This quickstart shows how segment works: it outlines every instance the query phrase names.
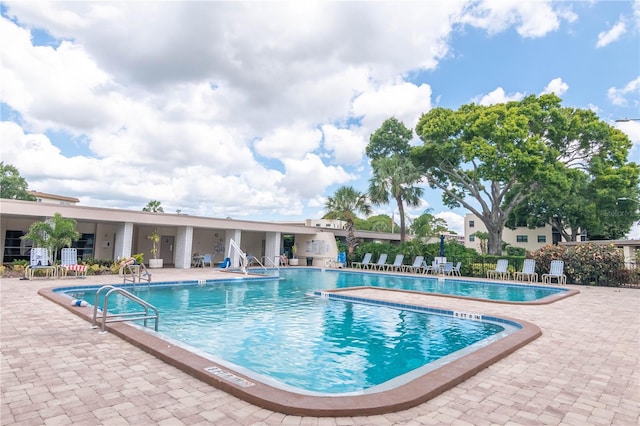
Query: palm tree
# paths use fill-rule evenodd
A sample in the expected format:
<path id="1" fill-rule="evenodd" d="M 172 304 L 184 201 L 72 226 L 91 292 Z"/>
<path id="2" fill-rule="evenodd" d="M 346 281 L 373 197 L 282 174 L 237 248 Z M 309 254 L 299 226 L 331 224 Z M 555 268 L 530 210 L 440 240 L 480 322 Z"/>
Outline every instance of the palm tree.
<path id="1" fill-rule="evenodd" d="M 35 247 L 40 247 L 47 248 L 53 257 L 53 264 L 57 259 L 57 251 L 64 247 L 70 247 L 73 241 L 77 241 L 80 237 L 80 233 L 76 231 L 76 221 L 72 219 L 66 219 L 59 213 L 55 213 L 53 217 L 43 222 L 36 222 L 32 223 L 27 234 L 20 238 L 32 240 Z"/>
<path id="2" fill-rule="evenodd" d="M 348 247 L 348 255 L 351 259 L 354 249 L 357 244 L 357 240 L 355 236 L 355 228 L 354 221 L 356 218 L 356 211 L 367 216 L 373 212 L 366 195 L 350 186 L 341 186 L 335 193 L 333 197 L 329 196 L 324 206 L 327 213 L 322 217 L 325 219 L 332 219 L 343 220 L 347 222 L 346 228 L 347 232 L 346 242 Z"/>
<path id="3" fill-rule="evenodd" d="M 413 185 L 421 180 L 421 174 L 413 163 L 404 159 L 398 155 L 394 155 L 390 157 L 382 157 L 372 161 L 373 175 L 369 182 L 369 195 L 373 203 L 377 205 L 388 204 L 391 198 L 396 201 L 400 217 L 400 226 L 401 242 L 405 241 L 406 228 L 405 221 L 404 205 L 415 207 L 419 205 L 423 189 Z"/>
<path id="4" fill-rule="evenodd" d="M 152 200 L 148 202 L 148 204 L 141 210 L 148 212 L 164 212 L 164 211 L 161 205 L 160 201 L 154 200 Z"/>

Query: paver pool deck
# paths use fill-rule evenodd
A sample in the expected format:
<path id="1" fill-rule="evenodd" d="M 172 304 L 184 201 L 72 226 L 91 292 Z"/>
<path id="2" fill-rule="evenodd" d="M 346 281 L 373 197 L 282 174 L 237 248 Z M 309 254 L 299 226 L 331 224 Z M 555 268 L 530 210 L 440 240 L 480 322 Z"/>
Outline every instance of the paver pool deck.
<path id="1" fill-rule="evenodd" d="M 416 294 L 385 292 L 388 300 L 488 314 L 501 315 L 532 322 L 542 329 L 542 336 L 455 387 L 416 407 L 398 412 L 373 416 L 324 418 L 291 416 L 260 408 L 206 384 L 173 367 L 110 333 L 100 334 L 84 320 L 36 293 L 44 287 L 119 283 L 118 277 L 96 276 L 81 280 L 73 278 L 25 281 L 13 278 L 0 282 L 0 425 L 397 425 L 637 425 L 640 420 L 640 289 L 570 286 L 581 293 L 548 305 L 508 305 Z M 154 282 L 210 278 L 223 274 L 211 269 L 167 269 L 153 271 Z"/>

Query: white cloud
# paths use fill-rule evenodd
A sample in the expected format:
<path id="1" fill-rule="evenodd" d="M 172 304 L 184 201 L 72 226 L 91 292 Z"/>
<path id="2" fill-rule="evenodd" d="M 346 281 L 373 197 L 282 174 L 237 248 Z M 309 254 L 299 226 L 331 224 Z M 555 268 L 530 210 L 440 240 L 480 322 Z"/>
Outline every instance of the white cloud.
<path id="1" fill-rule="evenodd" d="M 600 32 L 598 35 L 598 40 L 596 44 L 598 48 L 604 47 L 613 42 L 619 39 L 626 31 L 626 24 L 622 21 L 618 21 L 612 28 L 607 31 Z"/>
<path id="2" fill-rule="evenodd" d="M 153 8 L 142 2 L 3 2 L 5 16 L 0 17 L 0 32 L 3 42 L 0 70 L 0 93 L 14 123 L 4 121 L 0 127 L 3 160 L 17 167 L 33 189 L 78 197 L 88 205 L 141 209 L 149 199 L 161 200 L 166 210 L 202 215 L 267 217 L 304 215 L 321 210 L 329 188 L 356 182 L 366 186 L 369 170 L 364 152 L 370 134 L 392 115 L 413 129 L 421 114 L 432 109 L 432 86 L 423 80 L 449 55 L 457 31 L 468 24 L 492 33 L 515 28 L 522 37 L 538 37 L 575 18 L 567 7 L 550 2 L 480 1 L 452 0 L 421 5 L 392 2 L 155 2 Z M 507 94 L 501 87 L 478 99 L 485 104 L 523 98 L 520 92 Z"/>
<path id="3" fill-rule="evenodd" d="M 464 235 L 464 217 L 458 214 L 451 211 L 446 211 L 438 213 L 437 212 L 434 216 L 442 219 L 446 221 L 449 229 L 456 232 L 459 235 Z"/>
<path id="4" fill-rule="evenodd" d="M 294 193 L 304 198 L 309 198 L 314 197 L 318 194 L 323 192 L 326 187 L 336 184 L 343 184 L 355 178 L 356 177 L 348 173 L 341 166 L 326 166 L 317 155 L 308 152 L 302 160 L 294 160 L 288 159 L 282 160 L 286 168 L 286 179 L 284 183 L 285 187 L 290 193 Z"/>
<path id="5" fill-rule="evenodd" d="M 567 83 L 566 83 L 560 78 L 555 78 L 549 82 L 549 83 L 545 88 L 542 93 L 547 94 L 553 93 L 560 97 L 566 93 L 569 87 Z"/>
<path id="6" fill-rule="evenodd" d="M 317 129 L 312 129 L 301 123 L 297 123 L 287 127 L 275 128 L 269 135 L 255 142 L 255 146 L 257 153 L 266 158 L 289 159 L 301 160 L 308 153 L 314 151 L 319 147 L 322 136 L 322 132 Z"/>
<path id="7" fill-rule="evenodd" d="M 578 17 L 569 9 L 564 8 L 564 5 L 554 8 L 551 0 L 533 1 L 507 0 L 486 0 L 470 4 L 461 20 L 470 25 L 487 30 L 490 34 L 502 32 L 515 25 L 518 34 L 523 37 L 530 38 L 541 37 L 559 28 L 561 20 L 572 22 Z"/>
<path id="8" fill-rule="evenodd" d="M 373 133 L 387 119 L 393 116 L 402 122 L 409 128 L 413 128 L 417 123 L 421 114 L 431 109 L 431 87 L 425 83 L 419 86 L 406 82 L 391 83 L 361 94 L 354 99 L 352 114 L 357 117 L 363 116 L 362 125 L 367 130 L 367 134 Z"/>
<path id="9" fill-rule="evenodd" d="M 626 106 L 628 103 L 627 97 L 631 97 L 635 106 L 637 106 L 639 101 L 638 98 L 638 91 L 640 91 L 640 76 L 627 84 L 624 88 L 620 89 L 613 87 L 609 88 L 607 93 L 608 97 L 613 105 Z"/>
<path id="10" fill-rule="evenodd" d="M 499 87 L 488 94 L 482 96 L 476 97 L 472 100 L 473 102 L 483 106 L 486 106 L 520 100 L 524 98 L 524 94 L 518 92 L 511 94 L 506 94 L 503 88 Z"/>
<path id="11" fill-rule="evenodd" d="M 620 122 L 616 122 L 614 126 L 624 132 L 635 145 L 640 146 L 640 121 L 632 120 L 633 121 Z M 636 159 L 635 162 L 640 162 L 640 159 Z"/>
<path id="12" fill-rule="evenodd" d="M 339 129 L 332 125 L 325 125 L 321 127 L 324 135 L 324 147 L 327 151 L 332 152 L 337 163 L 343 165 L 358 165 L 362 160 L 362 155 L 368 142 L 363 135 L 350 129 Z"/>

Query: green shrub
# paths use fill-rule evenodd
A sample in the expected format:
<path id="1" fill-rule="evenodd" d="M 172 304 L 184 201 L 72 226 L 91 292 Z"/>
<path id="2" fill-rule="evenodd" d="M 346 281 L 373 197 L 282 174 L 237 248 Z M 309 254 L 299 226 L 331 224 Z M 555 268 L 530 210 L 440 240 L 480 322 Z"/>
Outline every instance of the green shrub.
<path id="1" fill-rule="evenodd" d="M 563 260 L 565 264 L 564 272 L 567 276 L 567 282 L 585 285 L 595 285 L 618 286 L 624 284 L 628 278 L 625 266 L 623 253 L 612 244 L 603 245 L 592 243 L 584 243 L 574 247 L 556 246 L 548 245 L 536 251 L 532 256 L 536 261 L 536 271 L 540 274 L 548 273 L 551 260 Z"/>
<path id="2" fill-rule="evenodd" d="M 532 254 L 532 258 L 536 261 L 536 271 L 539 277 L 549 272 L 550 266 L 552 260 L 566 260 L 567 255 L 567 251 L 566 247 L 562 246 L 554 245 L 547 245 L 537 250 L 537 251 Z"/>
<path id="3" fill-rule="evenodd" d="M 29 266 L 29 261 L 25 259 L 14 259 L 13 262 L 14 269 L 17 266 L 22 266 L 24 269 L 28 264 Z"/>
<path id="4" fill-rule="evenodd" d="M 526 249 L 521 247 L 517 247 L 509 246 L 506 250 L 508 256 L 525 256 L 526 252 Z"/>

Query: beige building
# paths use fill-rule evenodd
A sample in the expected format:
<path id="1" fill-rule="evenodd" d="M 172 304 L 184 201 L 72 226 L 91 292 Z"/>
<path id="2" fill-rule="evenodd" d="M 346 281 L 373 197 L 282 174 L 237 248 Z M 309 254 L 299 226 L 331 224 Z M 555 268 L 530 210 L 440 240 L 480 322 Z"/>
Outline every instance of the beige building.
<path id="1" fill-rule="evenodd" d="M 67 205 L 76 205 L 80 200 L 74 197 L 70 197 L 53 194 L 46 193 L 35 191 L 28 191 L 28 193 L 36 197 L 36 202 L 43 203 L 49 203 Z"/>
<path id="2" fill-rule="evenodd" d="M 145 261 L 151 258 L 152 241 L 147 237 L 155 231 L 160 235 L 158 254 L 164 265 L 179 268 L 190 268 L 194 254 L 211 254 L 214 263 L 222 262 L 226 257 L 231 257 L 233 266 L 238 266 L 240 257 L 237 251 L 229 249 L 232 240 L 243 252 L 258 259 L 266 266 L 274 266 L 283 252 L 291 253 L 292 244 L 296 246 L 296 255 L 303 265 L 309 258 L 313 266 L 323 266 L 338 256 L 336 238 L 345 239 L 346 231 L 340 228 L 317 226 L 316 221 L 311 221 L 306 227 L 304 223 L 277 223 L 194 216 L 182 214 L 162 213 L 80 206 L 69 203 L 70 197 L 57 197 L 65 203 L 45 202 L 56 198 L 42 196 L 42 202 L 0 199 L 0 248 L 3 254 L 3 262 L 11 262 L 15 259 L 28 259 L 29 248 L 21 237 L 26 234 L 31 224 L 37 221 L 43 221 L 59 212 L 63 217 L 77 220 L 76 230 L 81 234 L 80 240 L 74 243 L 80 258 L 117 259 L 143 252 Z M 399 234 L 356 231 L 356 237 L 366 241 L 399 242 Z"/>
<path id="3" fill-rule="evenodd" d="M 561 238 L 559 234 L 554 232 L 551 226 L 548 224 L 542 227 L 532 229 L 525 227 L 519 227 L 514 230 L 508 228 L 504 228 L 502 236 L 502 240 L 513 247 L 521 247 L 528 251 L 534 251 L 549 244 L 555 244 L 559 242 Z M 483 222 L 479 220 L 476 215 L 469 213 L 465 217 L 464 221 L 465 231 L 464 233 L 465 239 L 464 243 L 466 247 L 474 249 L 480 252 L 480 240 L 473 235 L 475 232 L 487 232 L 487 229 Z"/>

